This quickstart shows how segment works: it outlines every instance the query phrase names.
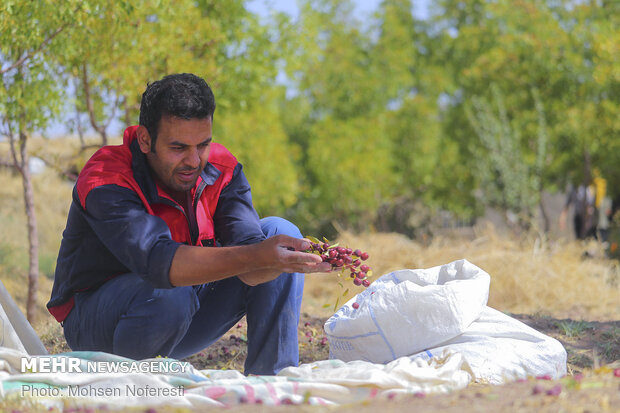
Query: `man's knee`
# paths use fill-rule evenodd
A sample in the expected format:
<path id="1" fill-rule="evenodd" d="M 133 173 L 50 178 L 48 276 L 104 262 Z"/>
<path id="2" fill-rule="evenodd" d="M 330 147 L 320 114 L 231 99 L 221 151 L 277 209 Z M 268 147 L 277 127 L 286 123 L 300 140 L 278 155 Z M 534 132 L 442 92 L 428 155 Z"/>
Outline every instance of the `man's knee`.
<path id="1" fill-rule="evenodd" d="M 288 235 L 292 237 L 299 238 L 303 237 L 300 231 L 296 225 L 285 219 L 280 217 L 270 216 L 272 217 L 267 217 L 260 220 L 261 224 L 261 228 L 266 237 L 271 237 L 278 234 L 283 234 Z"/>
<path id="2" fill-rule="evenodd" d="M 193 316 L 199 308 L 198 300 L 191 287 L 178 287 L 171 290 L 154 290 L 152 297 L 145 301 L 136 305 L 121 319 L 116 328 L 114 336 L 114 353 L 133 358 L 145 358 L 160 355 L 167 356 L 178 342 L 182 339 L 190 325 Z"/>
<path id="3" fill-rule="evenodd" d="M 199 308 L 198 298 L 191 287 L 179 287 L 169 290 L 154 290 L 152 298 L 143 304 L 138 306 L 133 315 L 142 316 L 144 320 L 150 320 L 150 326 L 155 333 L 165 334 L 173 334 L 177 330 L 182 330 L 187 328 L 193 316 Z"/>

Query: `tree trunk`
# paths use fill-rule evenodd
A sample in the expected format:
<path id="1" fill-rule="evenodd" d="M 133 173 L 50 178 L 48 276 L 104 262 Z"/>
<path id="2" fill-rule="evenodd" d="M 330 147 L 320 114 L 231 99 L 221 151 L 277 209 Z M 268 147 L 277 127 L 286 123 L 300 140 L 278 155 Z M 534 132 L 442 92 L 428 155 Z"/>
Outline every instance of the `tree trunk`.
<path id="1" fill-rule="evenodd" d="M 124 117 L 125 127 L 129 127 L 128 126 L 133 124 L 131 120 L 130 108 L 129 107 L 128 100 L 127 96 L 123 96 L 123 103 Z"/>
<path id="2" fill-rule="evenodd" d="M 27 221 L 29 248 L 29 262 L 28 285 L 27 312 L 27 317 L 31 324 L 35 321 L 36 315 L 38 284 L 39 263 L 38 256 L 38 238 L 37 223 L 34 204 L 34 196 L 29 168 L 27 166 L 23 169 L 22 176 L 23 188 L 24 194 L 25 210 L 27 217 Z"/>
<path id="3" fill-rule="evenodd" d="M 75 120 L 76 130 L 80 142 L 80 146 L 81 150 L 85 150 L 86 144 L 84 139 L 84 135 L 83 128 L 81 122 L 81 120 L 79 106 L 76 98 L 75 107 Z M 76 94 L 77 94 L 77 90 L 79 86 L 79 83 L 76 79 L 74 82 L 74 89 L 76 90 Z"/>
<path id="4" fill-rule="evenodd" d="M 543 223 L 544 234 L 548 234 L 549 233 L 550 227 L 549 217 L 544 204 L 543 195 L 542 190 L 539 195 L 539 206 Z"/>
<path id="5" fill-rule="evenodd" d="M 101 146 L 106 146 L 108 143 L 107 138 L 107 134 L 105 125 L 101 125 L 97 122 L 91 98 L 91 94 L 90 85 L 88 77 L 88 72 L 87 65 L 85 62 L 82 66 L 82 85 L 84 89 L 84 94 L 86 106 L 90 121 L 92 127 L 98 132 L 101 137 L 102 142 Z"/>
<path id="6" fill-rule="evenodd" d="M 25 211 L 27 219 L 27 228 L 29 247 L 28 289 L 26 307 L 27 319 L 32 324 L 36 319 L 39 265 L 38 258 L 38 236 L 37 225 L 34 201 L 34 194 L 29 166 L 27 150 L 26 151 L 27 137 L 23 125 L 20 125 L 19 136 L 19 146 L 20 159 L 16 157 L 14 145 L 11 146 L 15 166 L 22 176 L 22 181 Z M 13 140 L 13 135 L 10 139 Z"/>

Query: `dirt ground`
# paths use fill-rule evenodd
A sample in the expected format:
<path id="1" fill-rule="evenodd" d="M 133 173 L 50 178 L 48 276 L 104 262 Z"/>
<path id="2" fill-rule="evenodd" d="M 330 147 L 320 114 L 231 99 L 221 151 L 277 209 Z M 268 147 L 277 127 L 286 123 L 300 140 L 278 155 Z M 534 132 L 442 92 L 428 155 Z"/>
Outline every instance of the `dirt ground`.
<path id="1" fill-rule="evenodd" d="M 620 362 L 620 321 L 609 321 L 603 322 L 566 319 L 556 319 L 548 316 L 536 315 L 513 314 L 511 315 L 533 328 L 559 340 L 567 350 L 569 374 L 577 374 L 616 362 Z"/>
<path id="2" fill-rule="evenodd" d="M 620 360 L 620 321 L 597 322 L 567 319 L 558 319 L 544 315 L 510 314 L 511 316 L 540 331 L 559 340 L 567 350 L 569 375 L 559 380 L 532 379 L 499 386 L 473 384 L 464 390 L 445 395 L 413 396 L 334 407 L 296 406 L 296 411 L 317 412 L 321 411 L 368 412 L 380 409 L 385 413 L 406 411 L 427 412 L 436 411 L 461 413 L 466 412 L 530 411 L 543 412 L 620 412 L 620 377 L 614 376 L 620 374 Z M 188 359 L 195 366 L 203 369 L 218 368 L 242 369 L 245 356 L 245 321 L 243 321 L 208 349 Z M 314 317 L 306 313 L 302 317 L 299 330 L 300 354 L 301 364 L 328 358 L 329 346 L 323 332 L 323 325 L 327 318 Z M 256 411 L 256 406 L 237 406 L 234 411 Z M 268 411 L 291 410 L 291 407 L 279 406 Z"/>
<path id="3" fill-rule="evenodd" d="M 568 370 L 571 375 L 582 373 L 620 360 L 620 321 L 609 321 L 605 322 L 559 319 L 544 315 L 509 314 L 513 317 L 535 329 L 560 341 L 568 352 Z M 244 318 L 237 326 L 232 329 L 217 342 L 204 351 L 185 360 L 200 369 L 234 369 L 242 371 L 246 353 L 246 326 Z M 327 318 L 315 317 L 303 312 L 299 328 L 300 363 L 306 363 L 329 358 L 329 345 L 322 329 Z"/>

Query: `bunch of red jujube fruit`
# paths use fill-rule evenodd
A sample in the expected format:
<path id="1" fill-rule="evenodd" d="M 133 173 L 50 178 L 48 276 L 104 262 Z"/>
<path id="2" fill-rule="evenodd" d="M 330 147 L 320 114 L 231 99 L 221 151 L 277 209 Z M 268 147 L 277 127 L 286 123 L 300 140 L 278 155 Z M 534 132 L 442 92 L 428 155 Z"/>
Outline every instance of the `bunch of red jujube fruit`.
<path id="1" fill-rule="evenodd" d="M 367 252 L 363 252 L 358 249 L 353 250 L 351 248 L 339 246 L 338 243 L 331 245 L 325 237 L 322 241 L 310 236 L 305 237 L 311 241 L 311 248 L 307 252 L 313 253 L 321 256 L 322 260 L 331 264 L 333 270 L 337 270 L 341 276 L 348 272 L 354 284 L 360 286 L 368 287 L 370 284 L 368 277 L 372 276 L 372 271 L 370 267 L 362 262 L 367 260 L 369 256 Z"/>

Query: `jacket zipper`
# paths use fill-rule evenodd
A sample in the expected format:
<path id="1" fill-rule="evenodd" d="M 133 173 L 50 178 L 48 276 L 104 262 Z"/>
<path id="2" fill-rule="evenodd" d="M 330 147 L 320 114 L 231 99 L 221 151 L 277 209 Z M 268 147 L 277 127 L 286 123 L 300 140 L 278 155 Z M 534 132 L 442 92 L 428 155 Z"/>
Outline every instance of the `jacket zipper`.
<path id="1" fill-rule="evenodd" d="M 191 206 L 189 206 L 193 209 L 194 221 L 195 227 L 193 227 L 191 221 L 190 223 L 189 217 L 187 217 L 190 230 L 190 235 L 192 239 L 192 245 L 195 245 L 198 240 L 199 234 L 199 230 L 197 220 L 197 213 L 196 215 L 197 207 L 197 203 L 203 191 L 207 185 L 204 181 L 201 181 L 195 192 L 194 198 Z"/>
<path id="2" fill-rule="evenodd" d="M 195 219 L 195 225 L 193 225 L 188 215 L 182 207 L 176 202 L 164 197 L 160 197 L 161 202 L 173 207 L 180 211 L 185 217 L 188 224 L 189 231 L 190 233 L 191 245 L 195 245 L 198 239 L 199 234 L 199 230 L 197 222 L 196 214 L 197 202 L 201 195 L 207 185 L 203 180 L 197 188 L 193 200 L 192 205 L 190 206 L 193 210 Z"/>

